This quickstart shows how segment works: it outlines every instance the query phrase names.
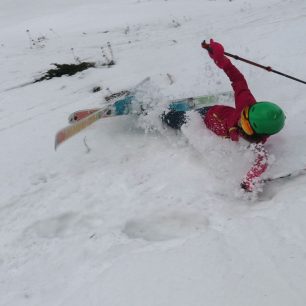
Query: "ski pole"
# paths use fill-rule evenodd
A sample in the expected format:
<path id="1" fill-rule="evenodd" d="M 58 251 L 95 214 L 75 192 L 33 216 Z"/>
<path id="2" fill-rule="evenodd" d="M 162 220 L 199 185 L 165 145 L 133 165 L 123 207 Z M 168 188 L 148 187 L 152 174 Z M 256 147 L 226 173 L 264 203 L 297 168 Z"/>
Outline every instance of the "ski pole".
<path id="1" fill-rule="evenodd" d="M 306 174 L 306 168 L 297 170 L 284 174 L 280 175 L 275 177 L 269 178 L 264 179 L 263 182 L 269 182 L 274 181 L 291 177 L 295 177 L 299 176 L 304 175 Z"/>
<path id="2" fill-rule="evenodd" d="M 266 70 L 266 71 L 275 73 L 291 79 L 302 83 L 305 84 L 306 84 L 306 82 L 304 81 L 289 75 L 283 73 L 275 70 L 273 69 L 269 66 L 264 66 L 255 62 L 242 58 L 237 55 L 234 55 L 230 53 L 226 52 L 224 52 L 225 55 L 233 58 L 255 66 Z M 208 52 L 212 52 L 212 50 L 210 47 L 210 45 L 205 42 L 205 39 L 202 43 L 202 47 L 208 51 Z"/>

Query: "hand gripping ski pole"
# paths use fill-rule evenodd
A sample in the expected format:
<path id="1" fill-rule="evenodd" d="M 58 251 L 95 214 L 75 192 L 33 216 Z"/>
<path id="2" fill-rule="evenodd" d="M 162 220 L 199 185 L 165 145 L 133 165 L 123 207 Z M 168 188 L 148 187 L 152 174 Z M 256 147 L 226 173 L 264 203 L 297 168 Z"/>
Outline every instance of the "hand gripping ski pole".
<path id="1" fill-rule="evenodd" d="M 283 73 L 275 70 L 273 69 L 269 66 L 264 66 L 255 62 L 242 58 L 237 55 L 234 55 L 230 53 L 226 52 L 224 52 L 224 55 L 231 57 L 235 59 L 252 65 L 263 69 L 269 72 L 272 72 L 283 76 L 299 82 L 306 84 L 306 82 L 302 80 L 289 75 Z M 205 39 L 201 44 L 204 49 L 205 49 L 209 52 L 213 52 L 212 51 L 209 44 L 205 42 Z"/>

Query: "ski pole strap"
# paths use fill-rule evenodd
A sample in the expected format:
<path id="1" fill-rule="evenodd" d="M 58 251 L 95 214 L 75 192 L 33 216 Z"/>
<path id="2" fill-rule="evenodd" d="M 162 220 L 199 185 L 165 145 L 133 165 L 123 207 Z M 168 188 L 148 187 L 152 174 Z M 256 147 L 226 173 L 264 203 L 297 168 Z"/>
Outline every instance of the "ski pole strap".
<path id="1" fill-rule="evenodd" d="M 269 72 L 272 72 L 283 76 L 299 82 L 306 84 L 306 82 L 302 80 L 275 70 L 273 69 L 269 66 L 264 66 L 255 62 L 242 58 L 237 55 L 234 55 L 230 53 L 226 52 L 224 52 L 225 55 L 233 58 L 255 66 L 263 69 Z M 211 50 L 210 45 L 205 42 L 205 39 L 202 43 L 202 47 L 208 51 L 208 52 L 212 53 L 212 48 Z"/>

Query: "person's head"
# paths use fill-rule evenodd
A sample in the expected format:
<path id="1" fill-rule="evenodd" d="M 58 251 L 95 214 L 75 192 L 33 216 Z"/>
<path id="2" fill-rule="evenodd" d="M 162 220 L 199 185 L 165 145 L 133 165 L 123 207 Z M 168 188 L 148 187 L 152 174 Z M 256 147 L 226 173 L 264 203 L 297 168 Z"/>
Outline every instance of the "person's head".
<path id="1" fill-rule="evenodd" d="M 277 105 L 271 102 L 264 101 L 262 102 L 258 102 L 254 104 L 249 107 L 245 107 L 241 113 L 240 124 L 242 129 L 246 134 L 250 136 L 255 135 L 263 135 L 267 136 L 272 135 L 277 133 L 284 127 L 285 119 L 285 115 L 282 109 Z"/>

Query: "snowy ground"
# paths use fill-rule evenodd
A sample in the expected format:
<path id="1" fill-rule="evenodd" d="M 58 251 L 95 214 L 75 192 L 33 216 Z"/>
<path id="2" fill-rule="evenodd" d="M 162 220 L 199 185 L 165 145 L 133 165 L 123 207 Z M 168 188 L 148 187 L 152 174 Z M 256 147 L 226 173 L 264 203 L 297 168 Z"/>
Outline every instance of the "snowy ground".
<path id="1" fill-rule="evenodd" d="M 306 59 L 306 0 L 215 0 L 164 0 L 38 0 L 0 0 L 0 105 L 1 165 L 0 224 L 0 305 L 11 306 L 68 306 L 100 305 L 107 306 L 220 306 L 272 306 L 304 306 L 306 302 L 306 222 L 306 176 L 268 184 L 260 195 L 251 201 L 240 194 L 239 185 L 253 158 L 242 141 L 238 144 L 216 137 L 206 130 L 196 116 L 180 136 L 161 128 L 156 114 L 137 121 L 130 117 L 102 120 L 54 151 L 54 134 L 66 124 L 68 115 L 78 109 L 103 105 L 106 94 L 131 87 L 150 75 L 151 79 L 144 97 L 161 103 L 166 99 L 214 93 L 230 90 L 229 80 L 212 62 L 200 45 L 203 39 L 214 38 L 224 44 L 226 50 L 305 80 Z M 274 161 L 266 175 L 273 176 L 304 167 L 306 163 L 305 129 L 306 125 L 305 85 L 238 62 L 234 62 L 244 74 L 256 99 L 275 101 L 286 110 L 287 127 L 278 135 L 271 138 L 266 146 Z M 72 77 L 64 77 L 6 91 L 11 88 L 35 79 L 51 67 L 51 63 L 73 63 L 75 55 L 86 61 L 102 61 L 101 46 L 105 46 L 111 42 L 117 64 L 110 68 L 90 69 Z M 29 35 L 35 40 L 44 35 L 43 41 L 32 47 Z M 103 90 L 94 94 L 91 89 L 95 86 L 102 86 Z M 152 125 L 157 129 L 150 132 L 143 131 Z"/>

